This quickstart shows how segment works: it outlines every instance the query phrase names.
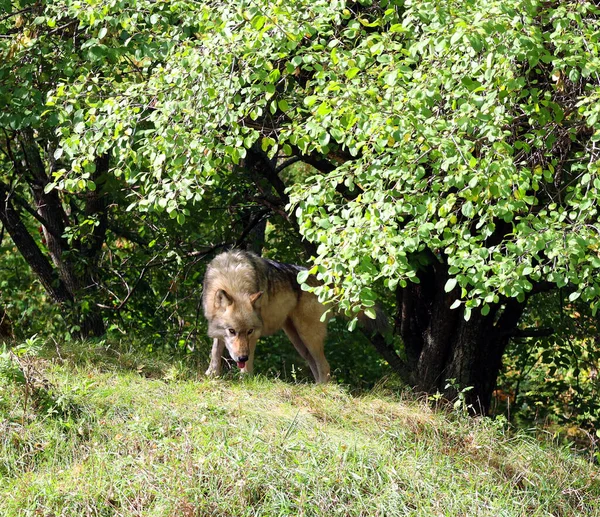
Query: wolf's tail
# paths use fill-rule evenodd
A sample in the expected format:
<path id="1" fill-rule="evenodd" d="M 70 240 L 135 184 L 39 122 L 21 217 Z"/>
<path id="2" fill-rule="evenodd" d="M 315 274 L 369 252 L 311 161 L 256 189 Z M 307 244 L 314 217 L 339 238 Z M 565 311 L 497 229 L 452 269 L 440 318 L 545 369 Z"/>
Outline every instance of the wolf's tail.
<path id="1" fill-rule="evenodd" d="M 371 333 L 376 332 L 385 336 L 391 332 L 391 328 L 388 316 L 380 305 L 376 304 L 374 308 L 376 315 L 375 319 L 369 318 L 362 310 L 358 315 L 358 319 L 364 329 Z"/>

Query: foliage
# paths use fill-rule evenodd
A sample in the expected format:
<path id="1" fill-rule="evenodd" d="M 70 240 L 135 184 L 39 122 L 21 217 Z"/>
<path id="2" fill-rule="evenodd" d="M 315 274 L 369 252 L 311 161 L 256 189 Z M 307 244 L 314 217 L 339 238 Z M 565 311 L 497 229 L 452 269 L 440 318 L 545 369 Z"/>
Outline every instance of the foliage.
<path id="1" fill-rule="evenodd" d="M 198 292 L 205 260 L 224 247 L 243 244 L 264 218 L 270 219 L 263 242 L 273 258 L 300 262 L 301 250 L 314 257 L 312 272 L 324 282 L 313 290 L 324 300 L 335 299 L 347 313 L 374 316 L 378 296 L 396 313 L 396 327 L 403 328 L 399 295 L 418 284 L 434 285 L 460 318 L 499 321 L 512 310 L 519 315 L 532 293 L 564 288 L 566 303 L 596 307 L 600 295 L 598 138 L 600 134 L 599 9 L 594 2 L 531 2 L 527 0 L 365 1 L 212 2 L 132 0 L 56 0 L 44 2 L 13 2 L 0 21 L 0 89 L 2 141 L 0 185 L 16 204 L 31 233 L 40 195 L 56 196 L 68 220 L 60 237 L 65 253 L 84 286 L 75 298 L 77 310 L 101 313 L 113 331 L 139 330 L 149 347 L 195 348 L 202 331 Z M 543 361 L 570 368 L 575 381 L 583 375 L 575 362 L 597 360 L 597 344 L 568 333 L 556 340 L 515 346 L 519 358 L 541 356 Z M 17 167 L 24 160 L 10 156 L 22 136 L 33 135 L 47 174 L 42 186 Z M 577 394 L 582 419 L 589 423 L 596 386 L 586 381 Z M 353 336 L 349 357 L 366 359 L 365 377 L 376 376 L 380 366 Z M 23 309 L 23 291 L 0 301 L 18 316 Z M 456 392 L 464 394 L 469 383 L 452 372 L 446 376 L 433 372 L 439 382 L 456 377 Z M 105 201 L 106 211 L 87 212 L 89 198 Z M 1 283 L 15 287 L 15 257 Z M 338 328 L 335 333 L 339 351 L 350 338 Z M 436 313 L 427 307 L 408 319 L 413 322 Z M 427 278 L 432 270 L 444 280 L 441 288 Z M 595 322 L 587 319 L 582 338 L 595 331 Z M 503 335 L 516 335 L 517 316 Z M 288 361 L 268 352 L 274 363 Z M 35 243 L 48 255 L 38 235 Z"/>
<path id="2" fill-rule="evenodd" d="M 450 276 L 445 290 L 459 286 L 468 316 L 472 307 L 480 307 L 484 314 L 504 297 L 523 299 L 542 280 L 561 286 L 568 284 L 577 286 L 570 296 L 592 301 L 599 295 L 596 270 L 599 265 L 597 218 L 598 188 L 596 156 L 597 123 L 598 9 L 591 3 L 550 4 L 498 2 L 409 3 L 399 16 L 391 9 L 376 17 L 349 21 L 348 30 L 325 39 L 327 54 L 315 42 L 312 61 L 320 63 L 325 71 L 314 74 L 311 96 L 305 100 L 311 115 L 305 125 L 315 129 L 328 146 L 336 143 L 355 157 L 337 169 L 335 176 L 316 177 L 313 186 L 296 185 L 294 198 L 305 235 L 320 242 L 319 252 L 328 277 L 342 282 L 355 297 L 368 288 L 373 277 L 382 276 L 390 288 L 414 278 L 424 261 L 447 261 Z M 349 189 L 360 184 L 355 200 L 343 203 L 336 188 L 343 182 Z M 331 89 L 345 93 L 334 96 Z"/>
<path id="3" fill-rule="evenodd" d="M 56 307 L 48 300 L 48 296 L 41 286 L 35 279 L 25 261 L 8 239 L 4 238 L 0 245 L 0 307 L 5 309 L 7 318 L 16 332 L 18 340 L 28 337 L 21 334 L 23 329 L 32 334 L 38 334 L 45 331 L 49 335 L 64 334 L 65 329 L 56 313 Z"/>
<path id="4" fill-rule="evenodd" d="M 336 169 L 293 185 L 291 201 L 305 237 L 319 245 L 316 273 L 326 282 L 323 293 L 334 286 L 344 305 L 370 304 L 372 280 L 382 277 L 389 288 L 414 280 L 423 261 L 447 260 L 451 275 L 446 290 L 459 286 L 467 316 L 475 306 L 485 311 L 504 296 L 523 299 L 542 279 L 558 286 L 576 285 L 571 295 L 593 303 L 600 291 L 596 280 L 598 233 L 595 227 L 598 186 L 596 160 L 597 121 L 598 11 L 593 3 L 541 4 L 514 0 L 510 2 L 386 3 L 376 6 L 337 2 L 218 4 L 131 2 L 107 2 L 103 11 L 74 2 L 54 3 L 39 24 L 77 23 L 84 61 L 67 68 L 65 81 L 50 95 L 51 114 L 57 117 L 61 145 L 57 152 L 68 167 L 55 172 L 55 187 L 75 191 L 88 188 L 89 170 L 96 156 L 112 149 L 116 180 L 140 189 L 130 208 L 164 211 L 182 223 L 189 214 L 189 202 L 203 200 L 229 181 L 249 149 L 257 145 L 270 154 L 341 155 Z"/>
<path id="5" fill-rule="evenodd" d="M 499 380 L 499 386 L 508 400 L 504 408 L 515 419 L 521 423 L 546 423 L 556 424 L 567 434 L 586 443 L 595 441 L 596 435 L 600 438 L 600 385 L 598 375 L 600 367 L 600 352 L 596 338 L 598 318 L 592 315 L 588 305 L 580 301 L 568 302 L 566 293 L 559 292 L 553 295 L 539 295 L 531 306 L 526 318 L 530 323 L 543 327 L 556 327 L 557 333 L 543 338 L 525 338 L 514 341 L 508 351 L 503 372 Z M 588 432 L 593 433 L 586 438 Z"/>
<path id="6" fill-rule="evenodd" d="M 49 396 L 47 382 L 36 367 L 35 360 L 42 348 L 42 343 L 38 336 L 34 335 L 23 343 L 9 350 L 4 344 L 0 356 L 0 385 L 17 386 L 22 393 L 22 413 L 21 422 L 23 425 L 30 405 L 47 408 L 50 397 Z"/>

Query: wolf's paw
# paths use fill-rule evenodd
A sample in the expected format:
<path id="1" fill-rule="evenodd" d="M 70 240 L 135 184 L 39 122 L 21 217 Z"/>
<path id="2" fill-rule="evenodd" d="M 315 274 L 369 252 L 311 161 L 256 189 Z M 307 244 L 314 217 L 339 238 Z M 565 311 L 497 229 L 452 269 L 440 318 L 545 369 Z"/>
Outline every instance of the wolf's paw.
<path id="1" fill-rule="evenodd" d="M 210 378 L 216 378 L 220 376 L 220 372 L 215 369 L 211 368 L 208 368 L 205 373 L 206 376 Z"/>

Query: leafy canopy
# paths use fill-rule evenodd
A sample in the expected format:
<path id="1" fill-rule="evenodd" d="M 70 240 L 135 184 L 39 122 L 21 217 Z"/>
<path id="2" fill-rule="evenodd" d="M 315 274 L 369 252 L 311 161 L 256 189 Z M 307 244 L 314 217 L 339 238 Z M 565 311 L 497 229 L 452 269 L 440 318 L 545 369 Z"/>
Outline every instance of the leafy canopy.
<path id="1" fill-rule="evenodd" d="M 571 300 L 580 297 L 595 304 L 600 297 L 598 208 L 600 187 L 597 144 L 600 138 L 599 9 L 591 2 L 540 2 L 527 0 L 391 1 L 378 2 L 309 1 L 157 2 L 145 0 L 91 1 L 57 0 L 35 22 L 38 26 L 59 27 L 70 24 L 81 46 L 63 55 L 68 60 L 41 116 L 56 117 L 61 145 L 54 156 L 62 165 L 55 174 L 53 187 L 73 191 L 95 187 L 87 180 L 96 155 L 111 152 L 114 174 L 136 190 L 129 209 L 165 212 L 183 223 L 192 203 L 209 198 L 223 186 L 243 182 L 238 170 L 249 149 L 259 149 L 273 156 L 297 155 L 331 165 L 289 185 L 290 205 L 305 238 L 319 245 L 314 271 L 326 282 L 316 290 L 321 297 L 338 297 L 343 307 L 373 306 L 372 282 L 381 279 L 390 290 L 419 280 L 419 272 L 431 264 L 446 264 L 450 273 L 446 291 L 456 290 L 468 318 L 473 307 L 485 312 L 504 297 L 523 299 L 540 282 L 573 286 Z"/>

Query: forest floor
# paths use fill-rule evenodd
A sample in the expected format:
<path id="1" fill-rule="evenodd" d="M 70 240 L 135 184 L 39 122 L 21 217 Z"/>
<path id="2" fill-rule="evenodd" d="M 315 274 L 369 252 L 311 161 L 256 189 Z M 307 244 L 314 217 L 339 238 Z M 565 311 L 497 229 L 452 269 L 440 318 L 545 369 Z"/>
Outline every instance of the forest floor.
<path id="1" fill-rule="evenodd" d="M 59 353 L 20 357 L 11 375 L 6 360 L 0 375 L 0 516 L 17 516 L 331 516 L 600 516 L 600 469 L 588 459 L 546 439 L 510 429 L 502 421 L 467 417 L 464 408 L 450 409 L 384 385 L 361 395 L 335 384 L 323 386 L 256 377 L 242 380 L 236 375 L 210 381 L 185 361 L 164 360 L 132 351 L 82 345 L 63 348 Z"/>

